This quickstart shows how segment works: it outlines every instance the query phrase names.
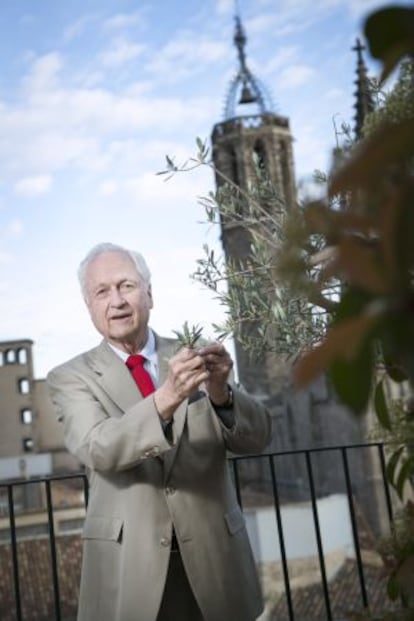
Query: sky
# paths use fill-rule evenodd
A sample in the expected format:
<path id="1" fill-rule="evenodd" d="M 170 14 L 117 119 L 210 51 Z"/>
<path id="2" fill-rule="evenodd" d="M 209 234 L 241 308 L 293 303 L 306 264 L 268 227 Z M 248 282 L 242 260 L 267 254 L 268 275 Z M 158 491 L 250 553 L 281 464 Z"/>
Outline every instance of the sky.
<path id="1" fill-rule="evenodd" d="M 196 136 L 209 143 L 213 124 L 222 121 L 226 94 L 239 65 L 233 41 L 236 5 L 247 36 L 247 66 L 272 95 L 273 111 L 289 118 L 293 139 L 297 183 L 310 179 L 315 169 L 328 170 L 337 127 L 343 122 L 353 123 L 356 57 L 352 50 L 357 36 L 362 37 L 363 17 L 385 3 L 368 0 L 238 0 L 148 0 L 20 0 L 13 2 L 2 1 L 0 18 L 0 341 L 25 338 L 34 340 L 34 376 L 42 379 L 53 366 L 99 343 L 100 337 L 92 326 L 79 291 L 76 274 L 78 264 L 94 244 L 108 241 L 141 251 L 151 268 L 154 302 L 151 324 L 158 333 L 168 336 L 186 321 L 203 326 L 207 337 L 213 335 L 210 325 L 222 319 L 225 313 L 211 294 L 190 278 L 205 242 L 220 250 L 219 231 L 207 224 L 199 198 L 214 190 L 213 172 L 207 167 L 166 180 L 156 173 L 164 169 L 167 154 L 179 164 L 196 154 Z M 380 68 L 365 55 L 371 75 L 378 75 Z"/>

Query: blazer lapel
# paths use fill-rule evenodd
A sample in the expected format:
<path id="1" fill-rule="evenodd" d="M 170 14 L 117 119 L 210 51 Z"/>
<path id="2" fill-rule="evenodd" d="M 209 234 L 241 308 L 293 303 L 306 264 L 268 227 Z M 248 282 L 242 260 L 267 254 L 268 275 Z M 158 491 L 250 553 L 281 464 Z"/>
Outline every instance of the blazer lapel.
<path id="1" fill-rule="evenodd" d="M 89 352 L 88 359 L 90 367 L 95 374 L 102 387 L 115 404 L 123 411 L 131 407 L 143 398 L 139 391 L 127 367 L 106 342 L 102 341 L 100 345 Z M 177 409 L 174 415 L 173 430 L 174 445 L 172 449 L 163 455 L 164 468 L 164 479 L 167 480 L 174 462 L 182 436 L 187 414 L 188 399 L 185 399 Z M 155 335 L 158 360 L 159 386 L 167 379 L 169 359 L 176 353 L 177 344 L 174 340 L 161 338 Z"/>
<path id="2" fill-rule="evenodd" d="M 96 376 L 97 380 L 108 395 L 123 412 L 131 407 L 139 400 L 143 398 L 139 391 L 127 367 L 105 341 L 102 341 L 100 345 L 89 353 L 89 364 Z"/>

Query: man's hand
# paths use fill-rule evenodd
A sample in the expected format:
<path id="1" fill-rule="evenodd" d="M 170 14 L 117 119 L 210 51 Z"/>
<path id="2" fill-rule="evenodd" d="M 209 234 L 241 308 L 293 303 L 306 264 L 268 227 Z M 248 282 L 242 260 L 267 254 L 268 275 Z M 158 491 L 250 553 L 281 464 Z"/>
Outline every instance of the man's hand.
<path id="1" fill-rule="evenodd" d="M 226 404 L 229 398 L 228 381 L 229 375 L 233 366 L 233 362 L 228 352 L 221 343 L 214 343 L 199 349 L 198 353 L 203 359 L 209 376 L 205 379 L 205 386 L 210 399 L 214 405 L 218 406 Z"/>
<path id="2" fill-rule="evenodd" d="M 183 400 L 191 395 L 199 387 L 202 382 L 208 380 L 209 374 L 205 358 L 197 350 L 186 348 L 182 348 L 169 362 L 169 369 L 167 378 L 165 381 L 154 394 L 155 405 L 159 414 L 163 419 L 167 420 L 172 417 L 173 413 Z"/>

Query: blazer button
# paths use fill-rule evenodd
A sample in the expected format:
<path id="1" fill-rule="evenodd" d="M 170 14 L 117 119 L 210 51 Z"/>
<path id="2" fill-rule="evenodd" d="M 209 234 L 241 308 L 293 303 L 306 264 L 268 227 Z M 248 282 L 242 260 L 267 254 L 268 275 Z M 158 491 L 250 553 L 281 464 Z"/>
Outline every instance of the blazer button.
<path id="1" fill-rule="evenodd" d="M 164 538 L 161 538 L 160 542 L 163 547 L 170 547 L 171 543 L 171 539 L 167 537 L 162 537 Z"/>

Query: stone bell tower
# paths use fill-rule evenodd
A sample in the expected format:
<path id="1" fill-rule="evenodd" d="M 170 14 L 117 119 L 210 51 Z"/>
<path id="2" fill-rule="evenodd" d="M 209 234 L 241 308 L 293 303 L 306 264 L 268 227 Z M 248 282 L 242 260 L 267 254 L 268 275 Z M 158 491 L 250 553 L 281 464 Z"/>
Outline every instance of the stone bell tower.
<path id="1" fill-rule="evenodd" d="M 211 137 L 213 158 L 216 171 L 216 184 L 218 188 L 223 182 L 223 175 L 244 190 L 256 175 L 255 160 L 278 190 L 286 208 L 290 209 L 296 200 L 295 179 L 293 160 L 292 139 L 288 118 L 273 112 L 271 100 L 265 87 L 249 69 L 246 62 L 245 48 L 247 39 L 239 17 L 237 15 L 234 40 L 238 58 L 238 69 L 229 86 L 225 106 L 224 120 L 214 126 Z M 236 341 L 236 355 L 240 381 L 249 392 L 265 399 L 275 390 L 277 382 L 277 363 L 274 355 L 264 354 L 261 360 L 253 361 Z M 243 225 L 234 222 L 228 223 L 222 220 L 221 225 L 221 238 L 226 258 L 236 262 L 245 260 L 250 251 L 250 234 Z"/>

